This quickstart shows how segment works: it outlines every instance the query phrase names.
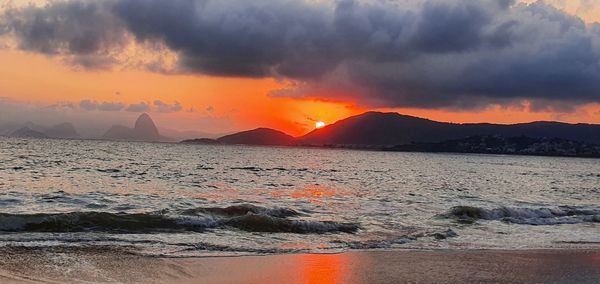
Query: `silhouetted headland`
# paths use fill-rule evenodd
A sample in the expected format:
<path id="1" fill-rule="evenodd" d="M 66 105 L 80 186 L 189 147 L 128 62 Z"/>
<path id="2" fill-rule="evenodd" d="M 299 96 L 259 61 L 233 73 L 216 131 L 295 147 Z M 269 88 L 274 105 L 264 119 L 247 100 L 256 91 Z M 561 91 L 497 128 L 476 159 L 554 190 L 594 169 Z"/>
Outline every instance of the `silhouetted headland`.
<path id="1" fill-rule="evenodd" d="M 229 135 L 227 135 L 217 139 L 217 141 L 223 144 L 232 144 L 255 145 L 282 146 L 289 146 L 294 145 L 295 141 L 294 137 L 285 133 L 281 131 L 276 130 L 267 128 L 258 128 L 253 130 L 245 131 Z"/>
<path id="2" fill-rule="evenodd" d="M 260 128 L 225 136 L 215 140 L 209 139 L 195 139 L 182 141 L 185 143 L 210 144 L 230 144 L 296 146 L 384 150 L 391 151 L 447 152 L 533 155 L 587 157 L 599 157 L 600 125 L 588 124 L 574 124 L 545 121 L 505 125 L 485 123 L 469 123 L 461 124 L 441 122 L 395 113 L 368 112 L 363 114 L 347 118 L 325 127 L 296 138 L 274 129 Z"/>

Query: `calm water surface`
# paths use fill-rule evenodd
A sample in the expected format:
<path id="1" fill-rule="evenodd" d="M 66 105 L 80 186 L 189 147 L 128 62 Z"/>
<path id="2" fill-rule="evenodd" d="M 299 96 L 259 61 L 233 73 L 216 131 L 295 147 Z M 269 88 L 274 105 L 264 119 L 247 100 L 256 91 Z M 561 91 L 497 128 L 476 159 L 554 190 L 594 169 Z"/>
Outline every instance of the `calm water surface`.
<path id="1" fill-rule="evenodd" d="M 194 145 L 0 138 L 0 246 L 113 246 L 131 248 L 145 254 L 177 256 L 229 255 L 304 252 L 332 252 L 356 249 L 425 248 L 512 248 L 600 247 L 600 160 L 513 156 L 401 153 L 316 149 Z"/>

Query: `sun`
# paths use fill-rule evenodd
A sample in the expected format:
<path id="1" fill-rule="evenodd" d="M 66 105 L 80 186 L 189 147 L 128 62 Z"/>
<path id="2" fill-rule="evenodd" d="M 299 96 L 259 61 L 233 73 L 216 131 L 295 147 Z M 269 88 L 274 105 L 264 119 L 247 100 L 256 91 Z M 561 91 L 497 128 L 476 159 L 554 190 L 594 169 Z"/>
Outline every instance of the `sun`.
<path id="1" fill-rule="evenodd" d="M 326 123 L 322 121 L 317 121 L 315 124 L 315 128 L 318 129 L 322 128 L 326 126 Z"/>

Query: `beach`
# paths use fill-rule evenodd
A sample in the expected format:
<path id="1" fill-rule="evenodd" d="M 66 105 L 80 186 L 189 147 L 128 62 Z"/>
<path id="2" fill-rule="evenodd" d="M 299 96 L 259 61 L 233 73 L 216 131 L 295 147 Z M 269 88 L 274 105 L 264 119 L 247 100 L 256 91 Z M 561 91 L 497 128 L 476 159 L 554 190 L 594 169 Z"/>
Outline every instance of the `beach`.
<path id="1" fill-rule="evenodd" d="M 9 283 L 195 283 L 376 283 L 600 283 L 600 0 L 134 0 L 0 0 L 0 284 Z"/>
<path id="2" fill-rule="evenodd" d="M 592 250 L 423 250 L 354 251 L 334 254 L 297 254 L 220 257 L 168 258 L 142 256 L 130 251 L 105 248 L 53 248 L 42 249 L 5 247 L 0 249 L 3 256 L 0 261 L 0 282 L 5 283 L 165 283 L 397 283 L 561 283 L 597 283 L 600 278 L 600 249 Z"/>

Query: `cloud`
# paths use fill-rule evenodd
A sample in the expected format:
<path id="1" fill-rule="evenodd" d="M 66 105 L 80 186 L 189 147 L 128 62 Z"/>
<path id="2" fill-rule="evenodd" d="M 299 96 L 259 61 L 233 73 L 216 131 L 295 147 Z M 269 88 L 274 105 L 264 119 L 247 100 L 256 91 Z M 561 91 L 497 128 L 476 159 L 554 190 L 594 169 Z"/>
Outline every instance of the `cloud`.
<path id="1" fill-rule="evenodd" d="M 78 107 L 74 104 L 69 102 L 58 102 L 60 103 L 53 104 L 46 107 L 47 108 L 60 110 L 64 110 L 68 111 L 70 110 L 74 110 Z"/>
<path id="2" fill-rule="evenodd" d="M 130 40 L 124 26 L 119 18 L 110 9 L 113 1 L 56 1 L 44 6 L 37 6 L 31 5 L 24 7 L 7 10 L 0 20 L 0 33 L 13 33 L 17 40 L 20 49 L 49 55 L 64 55 L 69 62 L 87 68 L 106 68 L 117 62 L 115 57 L 118 49 L 124 47 Z"/>
<path id="3" fill-rule="evenodd" d="M 54 2 L 46 6 L 10 9 L 0 19 L 0 30 L 14 35 L 21 49 L 51 55 L 56 54 L 68 56 L 71 62 L 88 68 L 115 65 L 114 53 L 132 41 L 166 47 L 177 55 L 177 63 L 170 72 L 179 72 L 238 77 L 270 77 L 292 82 L 291 88 L 274 92 L 273 96 L 310 97 L 350 100 L 367 106 L 469 109 L 485 107 L 491 104 L 509 105 L 521 100 L 531 101 L 536 109 L 570 109 L 574 105 L 600 101 L 600 24 L 587 25 L 580 19 L 539 1 L 532 4 L 519 4 L 511 0 L 447 0 L 371 1 L 229 0 L 119 0 L 93 1 L 74 0 L 65 2 Z M 153 104 L 162 112 L 180 111 L 180 104 L 170 105 L 159 102 Z M 147 66 L 148 70 L 164 70 L 155 66 Z"/>
<path id="4" fill-rule="evenodd" d="M 175 104 L 168 104 L 163 102 L 159 100 L 155 100 L 154 102 L 154 106 L 155 106 L 158 112 L 169 113 L 174 112 L 178 112 L 182 110 L 182 105 L 178 102 L 173 103 Z"/>
<path id="5" fill-rule="evenodd" d="M 125 110 L 128 112 L 145 112 L 149 110 L 150 108 L 149 104 L 144 102 L 139 102 L 141 103 L 134 104 L 130 104 Z"/>
<path id="6" fill-rule="evenodd" d="M 151 105 L 145 102 L 141 102 L 127 105 L 123 103 L 119 102 L 100 102 L 93 100 L 86 99 L 79 102 L 79 106 L 81 109 L 89 111 L 110 111 L 114 112 L 123 110 L 127 112 L 146 112 L 151 110 Z M 160 100 L 155 100 L 153 104 L 157 112 L 168 113 L 177 112 L 182 111 L 183 107 L 178 101 L 173 104 L 167 104 Z"/>
<path id="7" fill-rule="evenodd" d="M 118 102 L 100 102 L 89 100 L 85 99 L 87 100 L 84 100 L 80 101 L 79 105 L 82 109 L 90 111 L 98 110 L 99 111 L 120 111 L 126 106 L 122 103 Z"/>

